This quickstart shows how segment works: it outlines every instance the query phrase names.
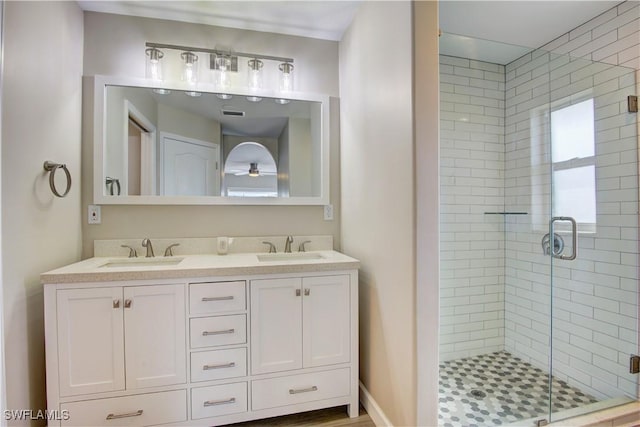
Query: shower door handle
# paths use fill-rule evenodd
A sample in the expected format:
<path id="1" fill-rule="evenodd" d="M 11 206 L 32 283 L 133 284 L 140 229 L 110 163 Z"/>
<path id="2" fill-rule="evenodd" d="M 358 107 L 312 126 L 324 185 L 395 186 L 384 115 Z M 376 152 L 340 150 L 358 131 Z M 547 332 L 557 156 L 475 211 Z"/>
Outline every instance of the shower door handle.
<path id="1" fill-rule="evenodd" d="M 553 223 L 557 221 L 567 222 L 571 222 L 572 232 L 572 254 L 568 256 L 559 254 L 553 254 L 553 257 L 564 260 L 575 260 L 577 255 L 577 224 L 575 218 L 569 217 L 560 216 L 558 217 L 552 217 L 550 224 L 550 235 L 553 235 Z"/>

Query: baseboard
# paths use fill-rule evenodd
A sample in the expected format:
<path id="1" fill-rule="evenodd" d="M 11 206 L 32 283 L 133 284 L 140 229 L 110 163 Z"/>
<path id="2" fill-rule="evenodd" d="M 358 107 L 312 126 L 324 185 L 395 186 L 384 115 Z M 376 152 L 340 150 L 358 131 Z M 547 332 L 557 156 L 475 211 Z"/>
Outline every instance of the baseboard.
<path id="1" fill-rule="evenodd" d="M 374 423 L 378 427 L 393 427 L 392 423 L 389 420 L 375 400 L 373 398 L 364 385 L 360 381 L 359 386 L 360 393 L 359 394 L 360 401 L 362 405 Z"/>

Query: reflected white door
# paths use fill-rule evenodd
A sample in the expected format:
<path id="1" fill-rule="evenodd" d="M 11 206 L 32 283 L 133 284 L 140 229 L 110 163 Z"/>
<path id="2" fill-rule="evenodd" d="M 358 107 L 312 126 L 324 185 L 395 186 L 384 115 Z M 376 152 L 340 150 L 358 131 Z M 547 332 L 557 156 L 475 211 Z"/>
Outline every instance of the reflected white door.
<path id="1" fill-rule="evenodd" d="M 163 134 L 161 141 L 161 195 L 195 196 L 216 196 L 220 195 L 218 166 L 219 162 L 219 152 L 218 145 L 211 143 L 174 135 Z"/>

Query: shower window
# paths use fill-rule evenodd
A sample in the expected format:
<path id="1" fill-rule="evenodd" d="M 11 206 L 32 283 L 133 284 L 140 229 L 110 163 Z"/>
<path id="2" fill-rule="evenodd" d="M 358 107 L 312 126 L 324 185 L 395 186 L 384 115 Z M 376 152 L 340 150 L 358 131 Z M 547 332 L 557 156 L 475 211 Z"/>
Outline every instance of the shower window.
<path id="1" fill-rule="evenodd" d="M 551 115 L 552 160 L 553 174 L 553 216 L 569 216 L 575 218 L 578 223 L 578 231 L 584 233 L 595 233 L 596 221 L 596 199 L 595 154 L 594 108 L 594 99 L 590 98 L 573 104 L 552 110 Z"/>

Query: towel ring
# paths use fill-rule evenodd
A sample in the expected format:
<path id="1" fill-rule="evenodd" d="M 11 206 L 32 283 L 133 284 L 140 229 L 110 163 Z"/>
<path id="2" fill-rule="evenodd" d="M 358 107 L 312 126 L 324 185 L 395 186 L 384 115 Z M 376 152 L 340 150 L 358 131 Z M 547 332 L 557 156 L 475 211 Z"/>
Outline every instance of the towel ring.
<path id="1" fill-rule="evenodd" d="M 119 179 L 116 178 L 106 177 L 106 181 L 105 181 L 108 188 L 109 194 L 110 195 L 120 195 L 121 193 L 121 188 L 120 184 Z M 114 183 L 117 188 L 117 193 L 114 193 Z"/>
<path id="2" fill-rule="evenodd" d="M 45 161 L 43 166 L 45 171 L 49 172 L 49 183 L 52 191 L 55 196 L 62 198 L 66 196 L 69 192 L 71 188 L 72 182 L 71 174 L 65 164 L 60 164 L 48 161 Z M 65 172 L 67 183 L 66 188 L 63 194 L 60 194 L 56 188 L 55 183 L 55 173 L 60 167 Z"/>

